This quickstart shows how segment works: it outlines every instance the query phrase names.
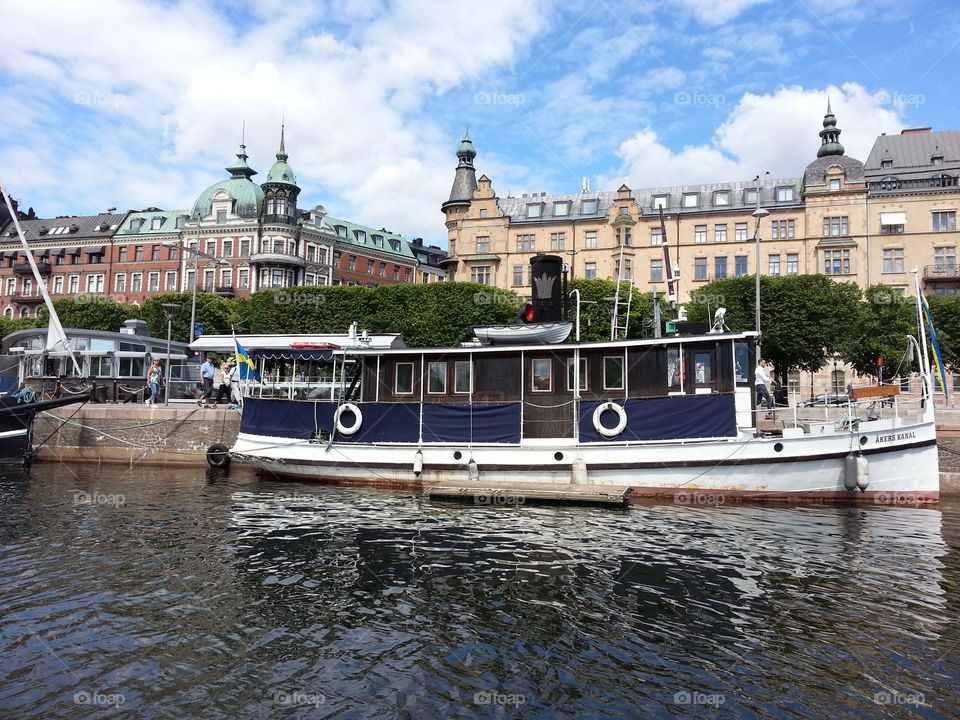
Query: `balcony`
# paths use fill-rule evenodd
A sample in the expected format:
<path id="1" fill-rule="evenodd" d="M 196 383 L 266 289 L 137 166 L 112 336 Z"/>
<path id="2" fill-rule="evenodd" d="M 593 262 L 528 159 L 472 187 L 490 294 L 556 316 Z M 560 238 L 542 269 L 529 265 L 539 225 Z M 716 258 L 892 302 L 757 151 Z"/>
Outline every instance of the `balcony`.
<path id="1" fill-rule="evenodd" d="M 923 278 L 925 282 L 956 282 L 960 281 L 960 268 L 955 264 L 944 264 L 940 265 L 928 265 L 924 267 L 923 274 Z"/>
<path id="2" fill-rule="evenodd" d="M 9 297 L 13 303 L 25 305 L 35 305 L 45 302 L 41 296 L 33 294 L 16 293 Z"/>
<path id="3" fill-rule="evenodd" d="M 283 252 L 262 252 L 249 255 L 251 264 L 268 265 L 284 265 L 298 268 L 302 268 L 306 267 L 306 261 L 303 257 Z"/>
<path id="4" fill-rule="evenodd" d="M 266 214 L 262 216 L 262 224 L 274 224 L 295 225 L 297 221 L 296 217 L 292 215 L 278 214 Z"/>
<path id="5" fill-rule="evenodd" d="M 13 270 L 14 274 L 32 276 L 32 268 L 28 262 L 24 262 L 22 263 L 17 263 L 13 265 Z M 51 266 L 49 262 L 45 262 L 37 261 L 38 272 L 43 276 L 48 276 L 51 272 Z"/>
<path id="6" fill-rule="evenodd" d="M 232 286 L 209 284 L 198 285 L 197 290 L 200 292 L 211 293 L 226 297 L 235 297 L 235 288 Z"/>

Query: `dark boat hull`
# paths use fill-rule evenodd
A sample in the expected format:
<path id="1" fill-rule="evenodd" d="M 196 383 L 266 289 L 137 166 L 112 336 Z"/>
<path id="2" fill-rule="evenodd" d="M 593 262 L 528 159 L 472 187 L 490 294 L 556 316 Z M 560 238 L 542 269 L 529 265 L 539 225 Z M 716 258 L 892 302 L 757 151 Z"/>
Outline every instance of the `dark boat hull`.
<path id="1" fill-rule="evenodd" d="M 19 403 L 12 397 L 0 398 L 0 465 L 18 465 L 30 463 L 33 455 L 33 424 L 37 413 L 54 408 L 86 401 L 90 398 L 85 394 L 63 398 L 30 403 Z"/>

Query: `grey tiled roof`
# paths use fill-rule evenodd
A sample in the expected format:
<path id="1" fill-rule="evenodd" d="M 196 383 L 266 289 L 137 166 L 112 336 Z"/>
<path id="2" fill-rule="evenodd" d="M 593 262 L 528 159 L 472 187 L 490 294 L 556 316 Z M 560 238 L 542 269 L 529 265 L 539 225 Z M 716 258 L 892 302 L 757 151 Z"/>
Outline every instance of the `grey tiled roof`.
<path id="1" fill-rule="evenodd" d="M 865 163 L 867 178 L 873 180 L 893 176 L 903 179 L 927 177 L 944 172 L 956 175 L 960 167 L 960 131 L 941 131 L 878 136 Z M 943 166 L 934 166 L 931 161 L 932 156 L 940 155 L 944 157 Z M 882 160 L 892 160 L 892 168 L 881 168 Z"/>
<path id="2" fill-rule="evenodd" d="M 755 202 L 746 203 L 744 191 L 758 187 L 758 182 L 749 180 L 733 182 L 648 188 L 631 191 L 631 195 L 646 215 L 656 215 L 658 211 L 654 207 L 654 198 L 665 196 L 669 198 L 664 213 L 688 215 L 719 210 L 742 210 L 755 208 Z M 603 218 L 618 196 L 616 191 L 588 192 L 575 194 L 555 195 L 535 193 L 518 197 L 498 198 L 498 205 L 503 213 L 512 218 L 512 224 L 538 223 L 586 218 Z M 800 206 L 800 178 L 788 178 L 772 179 L 766 178 L 759 181 L 761 207 Z M 776 188 L 794 187 L 794 197 L 792 201 L 776 202 Z M 533 219 L 526 218 L 527 205 L 542 203 L 541 217 Z M 697 207 L 681 207 L 683 197 L 692 193 L 699 194 Z M 582 212 L 583 200 L 597 199 L 597 212 L 588 214 Z M 570 201 L 569 215 L 555 215 L 555 203 Z M 716 193 L 728 190 L 729 203 L 725 205 L 713 204 Z"/>
<path id="3" fill-rule="evenodd" d="M 104 213 L 93 216 L 65 217 L 47 219 L 20 220 L 20 224 L 28 243 L 39 245 L 64 246 L 109 240 L 117 230 L 125 215 Z M 0 244 L 20 244 L 12 221 L 3 231 Z"/>
<path id="4" fill-rule="evenodd" d="M 807 166 L 804 173 L 804 187 L 825 185 L 825 176 L 830 167 L 839 166 L 843 169 L 845 182 L 856 183 L 861 183 L 865 181 L 864 164 L 857 159 L 844 155 L 826 155 L 826 156 L 818 158 Z"/>

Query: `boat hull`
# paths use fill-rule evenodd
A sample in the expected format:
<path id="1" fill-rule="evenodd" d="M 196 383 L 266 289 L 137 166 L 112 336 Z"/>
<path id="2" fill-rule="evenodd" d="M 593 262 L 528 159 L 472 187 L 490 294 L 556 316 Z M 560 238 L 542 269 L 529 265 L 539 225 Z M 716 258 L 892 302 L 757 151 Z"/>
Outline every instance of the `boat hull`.
<path id="1" fill-rule="evenodd" d="M 939 500 L 939 468 L 934 424 L 930 422 L 884 430 L 787 438 L 743 436 L 736 439 L 688 442 L 630 443 L 579 443 L 563 440 L 483 445 L 383 443 L 369 444 L 293 440 L 241 433 L 232 452 L 235 458 L 277 475 L 311 481 L 407 486 L 440 483 L 474 483 L 481 489 L 502 482 L 515 482 L 628 486 L 632 497 L 668 497 L 691 504 L 718 504 L 737 499 L 754 499 L 863 501 L 890 504 L 922 504 Z M 867 462 L 867 489 L 850 491 L 850 453 L 861 453 Z"/>

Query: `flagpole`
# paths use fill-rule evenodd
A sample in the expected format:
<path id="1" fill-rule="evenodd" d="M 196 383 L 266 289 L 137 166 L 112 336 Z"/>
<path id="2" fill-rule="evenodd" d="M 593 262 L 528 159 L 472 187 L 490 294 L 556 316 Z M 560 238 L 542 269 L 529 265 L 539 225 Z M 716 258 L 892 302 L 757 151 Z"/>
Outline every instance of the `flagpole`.
<path id="1" fill-rule="evenodd" d="M 243 374 L 240 367 L 239 346 L 236 337 L 235 330 L 235 326 L 231 324 L 231 332 L 234 343 L 235 357 L 234 359 L 237 370 L 237 379 L 239 386 L 239 391 L 238 393 L 241 410 L 243 406 L 244 390 L 245 387 L 243 383 Z"/>

